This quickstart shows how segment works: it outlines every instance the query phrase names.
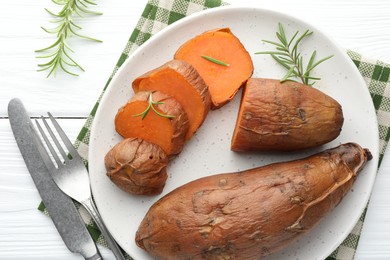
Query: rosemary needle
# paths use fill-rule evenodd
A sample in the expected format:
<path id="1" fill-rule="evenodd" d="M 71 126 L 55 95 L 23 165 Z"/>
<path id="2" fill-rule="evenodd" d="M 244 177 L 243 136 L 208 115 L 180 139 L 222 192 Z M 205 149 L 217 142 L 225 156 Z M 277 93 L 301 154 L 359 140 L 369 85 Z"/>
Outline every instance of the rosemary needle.
<path id="1" fill-rule="evenodd" d="M 230 66 L 230 64 L 224 62 L 216 59 L 212 57 L 205 55 L 201 55 L 201 57 L 216 64 L 224 66 Z"/>

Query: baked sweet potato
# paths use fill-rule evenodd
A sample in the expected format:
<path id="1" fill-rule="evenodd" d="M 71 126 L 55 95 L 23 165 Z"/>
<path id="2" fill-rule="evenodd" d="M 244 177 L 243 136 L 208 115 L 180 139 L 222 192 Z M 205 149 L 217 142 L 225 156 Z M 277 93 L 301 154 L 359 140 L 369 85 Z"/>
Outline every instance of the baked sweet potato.
<path id="1" fill-rule="evenodd" d="M 196 36 L 183 44 L 176 52 L 174 58 L 188 62 L 196 69 L 208 85 L 212 100 L 212 106 L 214 109 L 222 106 L 230 101 L 234 97 L 238 90 L 252 74 L 254 67 L 250 56 L 243 45 L 237 37 L 231 32 L 230 28 L 222 28 L 208 31 Z M 209 57 L 225 63 L 225 66 L 214 63 L 204 58 Z"/>
<path id="2" fill-rule="evenodd" d="M 136 234 L 136 244 L 158 259 L 258 259 L 282 248 L 309 230 L 337 205 L 352 186 L 358 173 L 372 157 L 369 151 L 353 143 L 348 143 L 299 160 L 278 163 L 237 173 L 226 173 L 202 178 L 184 185 L 172 191 L 153 204 L 142 221 Z"/>
<path id="3" fill-rule="evenodd" d="M 235 128 L 232 139 L 231 148 L 234 151 L 244 151 L 255 150 L 259 151 L 272 150 L 289 151 L 310 148 L 324 144 L 334 139 L 340 134 L 343 123 L 343 114 L 341 105 L 335 100 L 329 96 L 315 88 L 300 83 L 289 81 L 282 83 L 278 80 L 270 79 L 251 78 L 247 81 L 243 93 L 239 112 Z"/>
<path id="4" fill-rule="evenodd" d="M 187 115 L 178 102 L 173 98 L 158 91 L 153 92 L 145 91 L 140 91 L 133 96 L 128 103 L 118 110 L 115 120 L 115 127 L 117 132 L 124 138 L 139 138 L 157 145 L 161 147 L 168 156 L 175 155 L 181 152 L 185 142 L 185 138 L 189 128 L 189 123 Z M 139 115 L 147 110 L 150 101 L 157 102 L 153 106 L 162 116 L 159 115 L 150 108 L 145 116 Z"/>
<path id="5" fill-rule="evenodd" d="M 166 169 L 168 162 L 168 157 L 165 153 L 159 146 L 138 138 L 126 138 L 112 148 L 105 156 L 105 165 L 107 172 L 107 176 L 120 188 L 128 193 L 140 195 L 155 195 L 161 193 L 165 185 L 167 177 Z"/>
<path id="6" fill-rule="evenodd" d="M 196 70 L 189 64 L 184 61 L 172 60 L 163 65 L 140 76 L 133 81 L 132 85 L 134 92 L 145 91 L 159 91 L 172 97 L 179 102 L 186 113 L 189 121 L 189 129 L 186 136 L 187 140 L 191 138 L 203 122 L 210 109 L 210 95 L 207 87 L 204 81 Z"/>

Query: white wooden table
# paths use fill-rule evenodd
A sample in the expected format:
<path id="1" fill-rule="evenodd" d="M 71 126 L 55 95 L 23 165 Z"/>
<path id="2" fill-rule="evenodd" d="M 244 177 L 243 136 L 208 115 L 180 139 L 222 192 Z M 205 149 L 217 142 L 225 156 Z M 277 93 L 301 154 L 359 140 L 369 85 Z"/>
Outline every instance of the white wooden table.
<path id="1" fill-rule="evenodd" d="M 96 9 L 102 11 L 105 15 L 86 19 L 81 23 L 84 33 L 104 40 L 101 44 L 80 40 L 73 41 L 72 46 L 76 52 L 73 57 L 87 70 L 78 77 L 74 77 L 60 73 L 56 78 L 45 78 L 46 74 L 36 72 L 37 66 L 34 50 L 47 46 L 54 39 L 40 29 L 41 25 L 52 27 L 48 22 L 50 18 L 42 8 L 54 6 L 49 0 L 43 1 L 20 0 L 16 1 L 3 1 L 0 10 L 0 238 L 0 259 L 83 259 L 78 255 L 74 255 L 67 250 L 49 218 L 36 209 L 40 198 L 17 147 L 7 117 L 7 104 L 11 98 L 18 97 L 22 100 L 32 116 L 38 116 L 48 111 L 63 118 L 60 123 L 73 141 L 97 99 L 145 5 L 147 0 L 121 0 L 99 1 Z M 229 0 L 231 4 L 272 8 L 295 15 L 320 28 L 337 41 L 340 45 L 377 59 L 390 63 L 390 2 L 386 0 L 330 0 L 324 1 L 302 0 L 281 0 L 263 1 Z M 390 151 L 388 151 L 378 174 L 358 249 L 356 259 L 390 259 Z M 101 247 L 104 258 L 113 259 L 112 253 Z"/>

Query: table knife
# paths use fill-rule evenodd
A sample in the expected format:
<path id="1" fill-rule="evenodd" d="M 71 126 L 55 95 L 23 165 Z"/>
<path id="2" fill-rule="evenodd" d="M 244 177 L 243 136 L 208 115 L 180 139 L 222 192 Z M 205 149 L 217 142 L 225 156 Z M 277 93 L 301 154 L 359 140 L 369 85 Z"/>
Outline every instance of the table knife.
<path id="1" fill-rule="evenodd" d="M 10 101 L 8 105 L 8 114 L 11 127 L 16 141 L 23 158 L 33 180 L 53 222 L 68 249 L 72 252 L 81 254 L 85 259 L 92 260 L 96 260 L 103 259 L 96 245 L 88 231 L 76 207 L 71 198 L 66 195 L 57 187 L 40 156 L 34 141 L 38 136 L 34 127 L 23 104 L 19 99 L 15 98 Z"/>

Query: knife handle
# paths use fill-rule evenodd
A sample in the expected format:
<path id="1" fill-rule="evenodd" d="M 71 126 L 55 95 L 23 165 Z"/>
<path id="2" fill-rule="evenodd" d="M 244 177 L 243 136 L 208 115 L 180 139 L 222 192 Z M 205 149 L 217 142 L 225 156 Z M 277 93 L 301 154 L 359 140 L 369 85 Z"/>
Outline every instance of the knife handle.
<path id="1" fill-rule="evenodd" d="M 92 199 L 93 198 L 90 198 L 86 200 L 81 202 L 81 203 L 87 210 L 90 214 L 93 219 L 100 230 L 108 245 L 117 260 L 125 260 L 125 258 L 121 250 L 116 242 L 109 232 L 104 223 Z"/>

